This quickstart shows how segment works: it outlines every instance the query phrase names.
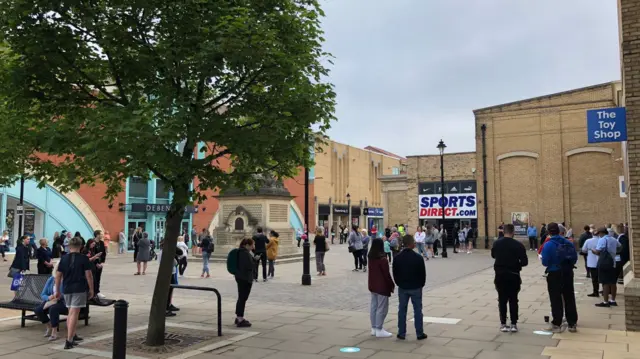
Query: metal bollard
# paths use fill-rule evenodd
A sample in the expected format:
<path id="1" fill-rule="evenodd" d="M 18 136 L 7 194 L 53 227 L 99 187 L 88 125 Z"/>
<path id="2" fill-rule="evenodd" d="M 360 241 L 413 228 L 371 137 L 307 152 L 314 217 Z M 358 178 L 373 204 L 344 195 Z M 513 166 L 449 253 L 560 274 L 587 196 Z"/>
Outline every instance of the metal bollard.
<path id="1" fill-rule="evenodd" d="M 117 300 L 114 304 L 114 327 L 113 338 L 112 359 L 126 359 L 127 334 L 127 320 L 129 303 L 124 300 Z"/>

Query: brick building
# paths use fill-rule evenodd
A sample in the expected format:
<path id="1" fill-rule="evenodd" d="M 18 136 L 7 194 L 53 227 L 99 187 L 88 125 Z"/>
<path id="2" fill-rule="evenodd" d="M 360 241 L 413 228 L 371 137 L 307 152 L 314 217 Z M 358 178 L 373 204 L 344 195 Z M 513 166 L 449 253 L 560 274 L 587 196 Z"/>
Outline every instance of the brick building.
<path id="1" fill-rule="evenodd" d="M 37 238 L 46 238 L 52 241 L 55 233 L 64 230 L 78 232 L 85 238 L 91 238 L 94 230 L 99 229 L 109 231 L 114 243 L 120 231 L 124 230 L 128 239 L 127 246 L 129 250 L 133 249 L 131 238 L 133 231 L 136 227 L 142 227 L 157 244 L 164 235 L 166 213 L 171 200 L 171 193 L 161 179 L 153 178 L 146 180 L 139 178 L 128 178 L 125 185 L 125 191 L 119 194 L 111 206 L 104 198 L 106 187 L 99 183 L 92 187 L 82 186 L 76 191 L 62 193 L 50 184 L 38 189 L 37 182 L 30 180 L 25 181 L 24 200 L 24 234 L 32 234 Z M 194 226 L 199 230 L 206 228 L 212 231 L 219 223 L 217 192 L 208 191 L 206 200 L 187 209 L 182 226 L 185 233 Z M 0 231 L 9 230 L 12 250 L 15 245 L 15 239 L 18 233 L 18 206 L 20 191 L 19 181 L 13 185 L 5 188 L 0 188 Z M 290 224 L 294 229 L 303 228 L 304 216 L 304 172 L 301 168 L 299 174 L 294 178 L 285 180 L 284 184 L 293 198 L 290 203 Z M 310 204 L 313 201 L 313 180 L 310 180 Z M 310 205 L 309 217 L 312 221 L 315 217 L 314 207 Z M 227 162 L 221 161 L 220 166 L 228 166 Z"/>
<path id="2" fill-rule="evenodd" d="M 630 261 L 624 268 L 625 277 L 624 284 L 625 309 L 626 315 L 625 319 L 627 330 L 640 331 L 640 175 L 640 26 L 640 0 L 618 0 L 619 18 L 619 28 L 621 47 L 621 64 L 623 88 L 621 105 L 626 106 L 628 141 L 625 147 L 626 180 L 629 184 L 627 188 L 628 202 L 628 213 L 630 232 Z"/>
<path id="3" fill-rule="evenodd" d="M 486 127 L 486 158 L 489 237 L 494 237 L 501 222 L 510 223 L 514 212 L 528 212 L 530 221 L 537 224 L 553 221 L 570 223 L 576 233 L 580 233 L 584 224 L 625 223 L 625 200 L 620 193 L 620 178 L 623 174 L 622 148 L 620 143 L 589 144 L 587 140 L 586 113 L 588 109 L 615 107 L 619 104 L 621 85 L 618 81 L 476 110 L 475 109 L 476 141 L 476 179 L 482 192 L 483 170 L 483 155 L 482 125 Z M 479 235 L 484 235 L 484 210 L 479 210 Z"/>

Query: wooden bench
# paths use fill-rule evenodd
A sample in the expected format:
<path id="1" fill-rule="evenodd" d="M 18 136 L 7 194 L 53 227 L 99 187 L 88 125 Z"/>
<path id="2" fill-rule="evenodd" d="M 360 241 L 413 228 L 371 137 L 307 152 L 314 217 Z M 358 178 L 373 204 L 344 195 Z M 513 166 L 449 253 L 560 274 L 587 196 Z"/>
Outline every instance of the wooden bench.
<path id="1" fill-rule="evenodd" d="M 25 274 L 20 287 L 11 301 L 0 303 L 0 308 L 8 309 L 21 310 L 21 327 L 25 327 L 25 321 L 29 320 L 40 321 L 35 312 L 35 310 L 43 301 L 40 295 L 44 288 L 46 283 L 50 276 L 46 274 Z M 96 305 L 88 300 L 86 307 L 81 310 L 79 319 L 85 321 L 85 326 L 89 326 L 89 309 L 90 305 Z M 111 305 L 113 301 L 106 301 L 103 306 Z M 61 322 L 66 321 L 66 318 L 60 318 Z M 26 315 L 26 311 L 35 313 Z"/>

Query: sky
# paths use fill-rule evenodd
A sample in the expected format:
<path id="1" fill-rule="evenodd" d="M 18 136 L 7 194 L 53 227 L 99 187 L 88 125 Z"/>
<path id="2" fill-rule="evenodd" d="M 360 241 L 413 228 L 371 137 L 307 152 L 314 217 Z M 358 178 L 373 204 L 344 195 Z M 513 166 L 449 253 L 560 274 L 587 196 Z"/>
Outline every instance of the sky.
<path id="1" fill-rule="evenodd" d="M 441 138 L 447 146 L 447 152 L 475 151 L 475 134 L 473 110 L 496 105 L 621 79 L 616 1 L 608 0 L 321 0 L 326 16 L 323 20 L 326 41 L 324 48 L 334 56 L 329 79 L 335 86 L 337 97 L 336 121 L 327 133 L 333 140 L 362 148 L 369 144 L 403 156 L 438 153 L 436 147 Z"/>

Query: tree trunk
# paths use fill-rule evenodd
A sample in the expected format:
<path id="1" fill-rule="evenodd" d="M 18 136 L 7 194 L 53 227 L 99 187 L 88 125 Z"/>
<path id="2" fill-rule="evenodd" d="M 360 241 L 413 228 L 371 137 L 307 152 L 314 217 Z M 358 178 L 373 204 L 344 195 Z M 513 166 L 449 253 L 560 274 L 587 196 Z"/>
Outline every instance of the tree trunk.
<path id="1" fill-rule="evenodd" d="M 180 235 L 181 227 L 186 205 L 189 200 L 189 184 L 173 187 L 173 197 L 171 208 L 166 217 L 166 230 L 162 250 L 162 254 L 151 305 L 148 326 L 146 344 L 149 346 L 159 346 L 164 344 L 165 334 L 165 317 L 171 278 L 178 236 Z"/>

